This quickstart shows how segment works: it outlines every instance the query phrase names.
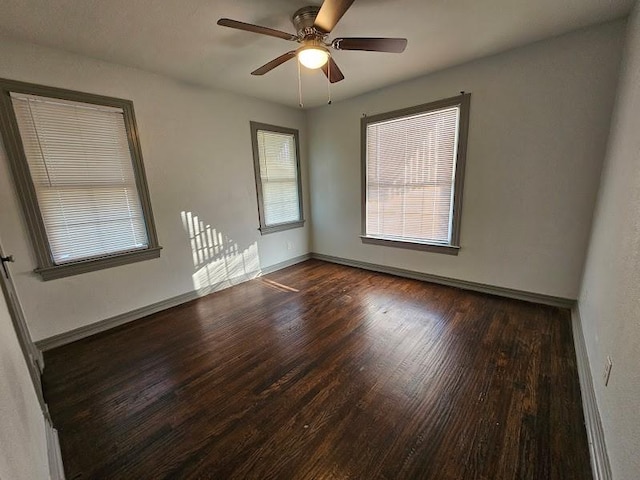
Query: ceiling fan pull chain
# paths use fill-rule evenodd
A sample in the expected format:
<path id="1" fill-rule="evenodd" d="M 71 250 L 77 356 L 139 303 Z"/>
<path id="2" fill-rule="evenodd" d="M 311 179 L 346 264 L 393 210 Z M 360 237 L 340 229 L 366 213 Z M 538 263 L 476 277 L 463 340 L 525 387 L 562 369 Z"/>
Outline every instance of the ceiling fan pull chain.
<path id="1" fill-rule="evenodd" d="M 328 95 L 328 105 L 331 105 L 332 101 L 331 96 L 331 57 L 329 57 L 329 61 L 327 65 L 327 75 Z"/>
<path id="2" fill-rule="evenodd" d="M 301 75 L 301 71 L 300 64 L 299 60 L 295 63 L 297 63 L 298 77 L 298 86 L 299 106 L 301 108 L 303 108 L 302 90 Z"/>

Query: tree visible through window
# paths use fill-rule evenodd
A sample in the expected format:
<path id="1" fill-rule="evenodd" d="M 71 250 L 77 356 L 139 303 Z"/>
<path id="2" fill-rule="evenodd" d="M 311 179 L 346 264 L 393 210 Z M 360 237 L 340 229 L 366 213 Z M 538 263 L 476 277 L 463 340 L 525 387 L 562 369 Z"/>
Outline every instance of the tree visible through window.
<path id="1" fill-rule="evenodd" d="M 459 246 L 459 225 L 468 115 L 469 94 L 425 105 L 364 118 L 362 122 L 364 169 L 363 242 L 374 243 L 456 253 Z"/>

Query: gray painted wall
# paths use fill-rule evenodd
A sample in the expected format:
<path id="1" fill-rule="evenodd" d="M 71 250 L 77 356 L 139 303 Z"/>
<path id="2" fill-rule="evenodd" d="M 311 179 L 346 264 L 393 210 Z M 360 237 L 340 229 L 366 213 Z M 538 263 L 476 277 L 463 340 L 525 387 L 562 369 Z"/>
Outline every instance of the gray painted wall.
<path id="1" fill-rule="evenodd" d="M 306 119 L 303 111 L 218 91 L 209 90 L 179 83 L 164 77 L 30 44 L 2 40 L 0 44 L 0 77 L 130 99 L 134 102 L 150 193 L 160 243 L 163 247 L 162 258 L 45 282 L 33 274 L 35 262 L 4 152 L 0 145 L 0 229 L 5 232 L 4 249 L 17 258 L 13 268 L 16 289 L 22 301 L 32 337 L 36 341 L 195 290 L 209 292 L 211 287 L 226 286 L 254 276 L 262 269 L 309 252 L 309 223 L 303 228 L 260 236 L 250 136 L 250 120 L 300 129 L 302 175 L 307 221 L 309 216 L 306 134 Z M 205 235 L 196 235 L 183 226 L 183 215 L 197 216 L 205 231 Z M 225 254 L 212 254 L 213 248 L 201 248 L 199 242 L 219 244 L 222 238 Z"/>
<path id="2" fill-rule="evenodd" d="M 630 19 L 623 68 L 605 163 L 579 302 L 582 324 L 611 466 L 614 479 L 627 480 L 640 478 L 640 62 L 640 6 L 636 7 Z M 612 357 L 613 364 L 609 384 L 605 388 L 602 376 L 607 355 Z"/>
<path id="3" fill-rule="evenodd" d="M 625 27 L 623 20 L 572 33 L 467 64 L 326 107 L 313 110 L 309 114 L 309 134 L 313 228 L 312 252 L 513 289 L 573 299 L 577 298 L 616 89 Z M 374 114 L 428 102 L 458 94 L 462 90 L 472 93 L 469 137 L 461 232 L 461 251 L 458 257 L 379 246 L 360 244 L 360 119 L 363 114 Z"/>

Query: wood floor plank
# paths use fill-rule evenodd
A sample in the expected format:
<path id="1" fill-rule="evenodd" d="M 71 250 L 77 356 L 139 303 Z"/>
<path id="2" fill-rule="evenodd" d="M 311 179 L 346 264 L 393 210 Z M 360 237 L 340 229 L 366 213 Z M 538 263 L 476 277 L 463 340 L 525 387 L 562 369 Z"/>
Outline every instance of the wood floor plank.
<path id="1" fill-rule="evenodd" d="M 568 311 L 311 260 L 46 353 L 45 390 L 54 421 L 58 430 L 68 479 L 470 479 L 590 479 L 591 471 Z"/>

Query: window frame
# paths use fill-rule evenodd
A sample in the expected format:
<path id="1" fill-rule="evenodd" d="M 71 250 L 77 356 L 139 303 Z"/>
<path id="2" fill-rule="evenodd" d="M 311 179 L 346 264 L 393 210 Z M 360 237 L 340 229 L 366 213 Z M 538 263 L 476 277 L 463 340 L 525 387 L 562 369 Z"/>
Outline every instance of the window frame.
<path id="1" fill-rule="evenodd" d="M 443 99 L 428 103 L 369 116 L 365 115 L 361 118 L 361 243 L 402 248 L 453 255 L 458 255 L 460 248 L 461 215 L 465 172 L 469 123 L 470 93 L 461 92 L 460 95 Z M 455 172 L 451 227 L 451 239 L 449 244 L 445 244 L 384 238 L 368 235 L 366 230 L 367 206 L 367 128 L 369 124 L 416 115 L 455 106 L 460 106 L 460 112 L 458 130 L 458 148 L 455 163 Z"/>
<path id="2" fill-rule="evenodd" d="M 0 78 L 0 129 L 15 185 L 35 253 L 37 266 L 35 270 L 45 281 L 127 264 L 160 257 L 161 248 L 159 244 L 150 199 L 132 100 L 128 100 Z M 54 262 L 43 219 L 22 141 L 16 116 L 10 96 L 10 92 L 35 95 L 122 109 L 134 174 L 148 238 L 148 248 L 114 253 L 58 264 Z"/>
<path id="3" fill-rule="evenodd" d="M 262 235 L 297 228 L 304 226 L 303 195 L 302 186 L 300 158 L 299 131 L 295 129 L 257 122 L 251 121 L 250 123 L 253 157 L 255 181 L 256 187 L 258 208 L 259 224 L 259 230 Z M 288 135 L 293 135 L 295 144 L 296 166 L 297 178 L 298 200 L 299 220 L 266 226 L 265 219 L 264 199 L 262 189 L 262 178 L 260 174 L 260 162 L 258 140 L 258 130 L 261 130 Z"/>

